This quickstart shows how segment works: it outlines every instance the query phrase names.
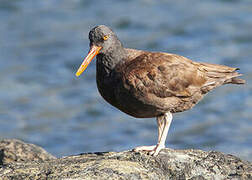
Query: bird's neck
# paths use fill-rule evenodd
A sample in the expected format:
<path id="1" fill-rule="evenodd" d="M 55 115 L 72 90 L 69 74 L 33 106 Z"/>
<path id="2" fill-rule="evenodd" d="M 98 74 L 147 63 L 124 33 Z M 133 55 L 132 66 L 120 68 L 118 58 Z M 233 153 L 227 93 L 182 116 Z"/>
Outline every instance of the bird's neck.
<path id="1" fill-rule="evenodd" d="M 105 54 L 101 53 L 97 55 L 97 66 L 101 66 L 107 70 L 105 71 L 112 71 L 118 63 L 122 63 L 127 56 L 126 50 L 121 46 L 120 47 L 114 48 L 110 52 Z"/>

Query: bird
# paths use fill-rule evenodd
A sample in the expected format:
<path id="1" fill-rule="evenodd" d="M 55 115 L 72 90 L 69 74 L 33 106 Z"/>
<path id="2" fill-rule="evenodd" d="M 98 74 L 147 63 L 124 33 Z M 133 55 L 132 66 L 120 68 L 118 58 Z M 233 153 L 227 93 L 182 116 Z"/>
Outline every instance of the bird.
<path id="1" fill-rule="evenodd" d="M 91 29 L 89 33 L 90 47 L 88 54 L 83 61 L 76 73 L 77 77 L 81 75 L 91 61 L 96 57 L 96 81 L 99 93 L 108 103 L 125 113 L 136 118 L 156 118 L 158 129 L 158 139 L 156 145 L 148 146 L 140 146 L 133 149 L 136 152 L 146 152 L 150 155 L 157 156 L 161 150 L 165 148 L 165 143 L 169 128 L 173 118 L 173 113 L 183 112 L 192 108 L 209 92 L 217 87 L 226 84 L 245 84 L 245 80 L 237 78 L 243 74 L 237 73 L 238 68 L 229 67 L 224 65 L 212 64 L 204 62 L 197 62 L 176 54 L 161 52 L 155 52 L 125 48 L 112 29 L 104 25 L 98 25 Z"/>

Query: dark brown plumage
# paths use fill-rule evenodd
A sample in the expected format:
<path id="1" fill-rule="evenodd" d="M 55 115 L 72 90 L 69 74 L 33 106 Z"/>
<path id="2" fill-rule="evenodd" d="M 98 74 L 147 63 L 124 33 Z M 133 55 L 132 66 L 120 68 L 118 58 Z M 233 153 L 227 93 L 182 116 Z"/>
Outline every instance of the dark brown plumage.
<path id="1" fill-rule="evenodd" d="M 159 132 L 158 144 L 156 146 L 135 148 L 136 151 L 145 150 L 150 151 L 151 154 L 157 155 L 164 146 L 165 140 L 172 118 L 172 113 L 181 112 L 190 109 L 196 104 L 210 91 L 215 88 L 224 84 L 245 84 L 244 80 L 236 78 L 242 75 L 236 72 L 237 68 L 232 68 L 227 66 L 205 63 L 194 62 L 184 57 L 178 55 L 158 52 L 150 52 L 124 48 L 113 31 L 105 26 L 101 25 L 96 27 L 91 30 L 89 35 L 91 51 L 77 72 L 77 77 L 81 74 L 93 57 L 97 54 L 97 84 L 99 92 L 105 100 L 122 111 L 132 116 L 139 118 L 144 118 L 157 117 Z"/>

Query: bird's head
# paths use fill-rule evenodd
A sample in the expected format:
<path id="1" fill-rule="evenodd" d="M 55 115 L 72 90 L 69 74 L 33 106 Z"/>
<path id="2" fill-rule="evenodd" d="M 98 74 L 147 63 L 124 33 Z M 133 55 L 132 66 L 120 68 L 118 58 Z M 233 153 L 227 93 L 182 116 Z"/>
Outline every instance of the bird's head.
<path id="1" fill-rule="evenodd" d="M 88 65 L 95 56 L 100 53 L 105 54 L 107 54 L 111 52 L 116 48 L 119 46 L 121 46 L 121 44 L 114 32 L 111 29 L 104 25 L 100 25 L 95 27 L 89 32 L 90 48 L 89 52 L 88 54 L 81 65 L 76 73 L 76 76 L 80 76 L 82 72 L 86 69 Z"/>

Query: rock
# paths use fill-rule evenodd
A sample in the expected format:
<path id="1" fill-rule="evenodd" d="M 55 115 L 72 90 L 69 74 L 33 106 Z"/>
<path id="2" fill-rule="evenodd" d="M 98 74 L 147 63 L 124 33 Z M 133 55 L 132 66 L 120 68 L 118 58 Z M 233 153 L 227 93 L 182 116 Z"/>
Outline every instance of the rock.
<path id="1" fill-rule="evenodd" d="M 210 152 L 206 152 L 199 150 L 181 150 L 163 149 L 157 157 L 153 157 L 144 153 L 128 152 L 116 152 L 90 153 L 56 159 L 52 159 L 43 161 L 38 161 L 14 162 L 1 167 L 0 170 L 0 176 L 4 179 L 105 179 L 165 179 L 179 180 L 188 179 L 192 180 L 217 179 L 252 179 L 252 165 L 250 162 L 244 161 L 234 156 L 212 151 Z"/>
<path id="2" fill-rule="evenodd" d="M 36 146 L 37 145 L 25 143 L 19 140 L 13 139 L 4 139 L 0 141 L 0 165 L 4 165 L 12 162 L 25 161 L 43 161 L 52 159 L 56 159 L 57 158 L 53 156 L 40 147 Z"/>

